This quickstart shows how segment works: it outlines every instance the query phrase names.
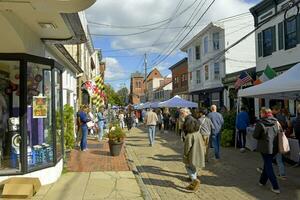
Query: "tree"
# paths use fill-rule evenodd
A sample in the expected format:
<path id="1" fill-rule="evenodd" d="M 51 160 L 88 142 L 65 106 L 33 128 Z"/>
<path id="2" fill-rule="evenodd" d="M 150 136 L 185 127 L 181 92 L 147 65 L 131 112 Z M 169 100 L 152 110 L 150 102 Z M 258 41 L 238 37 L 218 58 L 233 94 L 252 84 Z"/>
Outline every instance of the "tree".
<path id="1" fill-rule="evenodd" d="M 108 104 L 122 106 L 124 105 L 124 102 L 122 102 L 120 97 L 114 90 L 111 85 L 107 84 L 106 86 L 105 84 L 105 91 L 107 98 Z"/>
<path id="2" fill-rule="evenodd" d="M 117 95 L 118 94 L 120 99 L 123 104 L 124 105 L 128 103 L 128 96 L 129 92 L 127 88 L 128 87 L 125 87 L 121 88 L 121 89 L 117 91 Z"/>

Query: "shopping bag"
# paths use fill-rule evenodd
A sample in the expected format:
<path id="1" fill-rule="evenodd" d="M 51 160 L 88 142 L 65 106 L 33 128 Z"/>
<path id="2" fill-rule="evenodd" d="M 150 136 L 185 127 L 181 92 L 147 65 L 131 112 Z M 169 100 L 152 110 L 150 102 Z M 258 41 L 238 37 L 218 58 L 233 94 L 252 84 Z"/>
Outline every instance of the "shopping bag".
<path id="1" fill-rule="evenodd" d="M 285 154 L 289 152 L 290 150 L 289 142 L 284 132 L 280 126 L 279 124 L 279 130 L 280 130 L 278 134 L 278 143 L 279 151 L 281 154 Z"/>

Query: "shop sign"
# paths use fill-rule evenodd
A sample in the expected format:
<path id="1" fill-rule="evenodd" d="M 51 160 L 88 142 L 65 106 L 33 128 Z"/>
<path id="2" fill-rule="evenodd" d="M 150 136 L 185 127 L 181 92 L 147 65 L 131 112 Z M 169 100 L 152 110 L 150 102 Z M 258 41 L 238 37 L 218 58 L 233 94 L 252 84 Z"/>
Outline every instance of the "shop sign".
<path id="1" fill-rule="evenodd" d="M 33 118 L 47 118 L 47 100 L 45 96 L 33 96 Z"/>

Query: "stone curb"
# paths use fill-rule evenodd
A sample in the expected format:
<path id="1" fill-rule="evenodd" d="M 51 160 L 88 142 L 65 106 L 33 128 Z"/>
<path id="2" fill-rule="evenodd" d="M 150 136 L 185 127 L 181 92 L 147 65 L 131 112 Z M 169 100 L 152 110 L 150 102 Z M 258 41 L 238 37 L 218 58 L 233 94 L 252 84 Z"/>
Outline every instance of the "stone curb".
<path id="1" fill-rule="evenodd" d="M 133 156 L 131 152 L 129 152 L 129 150 L 125 142 L 125 153 L 127 158 L 128 164 L 132 170 L 132 171 L 135 176 L 142 193 L 144 199 L 147 200 L 152 200 L 151 196 L 147 188 L 144 183 L 140 174 L 133 160 L 131 160 L 134 155 Z"/>

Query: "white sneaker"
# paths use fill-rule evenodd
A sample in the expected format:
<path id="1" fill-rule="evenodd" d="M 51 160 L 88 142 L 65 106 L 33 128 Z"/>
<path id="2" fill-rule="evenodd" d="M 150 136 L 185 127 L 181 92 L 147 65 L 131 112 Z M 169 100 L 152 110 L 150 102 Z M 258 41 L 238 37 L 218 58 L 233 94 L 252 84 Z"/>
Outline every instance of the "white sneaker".
<path id="1" fill-rule="evenodd" d="M 246 152 L 246 149 L 245 148 L 241 148 L 240 151 L 242 153 Z"/>
<path id="2" fill-rule="evenodd" d="M 280 194 L 280 190 L 279 189 L 275 189 L 271 188 L 271 191 L 277 194 Z"/>

